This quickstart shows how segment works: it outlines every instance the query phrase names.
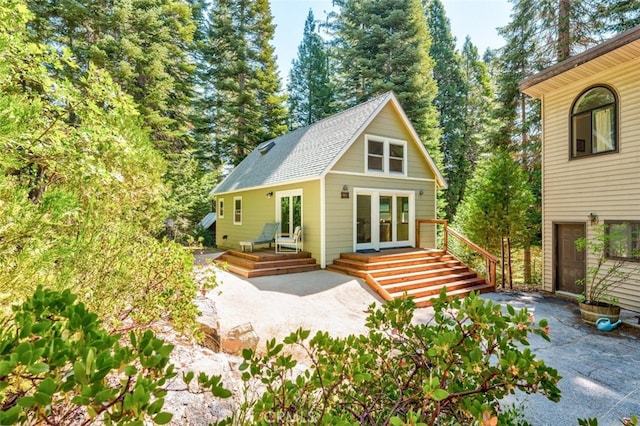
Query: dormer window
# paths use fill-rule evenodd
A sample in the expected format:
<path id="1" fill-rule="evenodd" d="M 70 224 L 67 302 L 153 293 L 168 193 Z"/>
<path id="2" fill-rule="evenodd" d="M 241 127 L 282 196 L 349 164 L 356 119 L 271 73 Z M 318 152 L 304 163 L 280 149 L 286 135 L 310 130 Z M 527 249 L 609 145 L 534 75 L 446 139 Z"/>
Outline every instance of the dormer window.
<path id="1" fill-rule="evenodd" d="M 377 173 L 406 175 L 407 153 L 407 145 L 406 141 L 396 140 L 367 135 L 365 138 L 366 156 L 366 171 L 370 173 Z"/>
<path id="2" fill-rule="evenodd" d="M 571 158 L 577 158 L 618 151 L 617 138 L 617 98 L 612 90 L 604 86 L 596 86 L 585 91 L 575 101 L 572 109 L 571 120 Z"/>

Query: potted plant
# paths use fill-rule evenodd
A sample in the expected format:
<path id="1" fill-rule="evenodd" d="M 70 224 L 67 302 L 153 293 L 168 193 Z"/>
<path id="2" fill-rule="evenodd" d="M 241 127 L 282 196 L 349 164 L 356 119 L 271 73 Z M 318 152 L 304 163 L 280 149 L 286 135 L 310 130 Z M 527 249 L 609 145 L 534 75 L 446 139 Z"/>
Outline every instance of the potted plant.
<path id="1" fill-rule="evenodd" d="M 623 232 L 624 226 L 608 228 L 607 224 L 596 226 L 594 238 L 589 239 L 581 238 L 576 241 L 576 250 L 586 250 L 589 254 L 591 266 L 587 267 L 585 278 L 579 280 L 575 283 L 584 287 L 584 291 L 578 298 L 582 320 L 593 325 L 600 318 L 608 318 L 613 324 L 619 320 L 620 310 L 617 299 L 611 296 L 611 291 L 619 286 L 627 280 L 635 268 L 630 269 L 626 266 L 627 262 L 625 258 L 609 256 L 608 253 L 622 253 L 626 252 L 627 239 Z"/>

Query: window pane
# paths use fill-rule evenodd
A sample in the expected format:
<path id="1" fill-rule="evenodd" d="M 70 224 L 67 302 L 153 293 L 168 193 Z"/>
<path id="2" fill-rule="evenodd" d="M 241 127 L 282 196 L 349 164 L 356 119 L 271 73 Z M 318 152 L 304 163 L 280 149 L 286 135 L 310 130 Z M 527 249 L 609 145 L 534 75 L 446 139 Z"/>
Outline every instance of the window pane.
<path id="1" fill-rule="evenodd" d="M 400 173 L 404 172 L 403 167 L 403 160 L 401 159 L 390 159 L 389 162 L 389 170 L 392 172 L 400 172 Z"/>
<path id="2" fill-rule="evenodd" d="M 615 98 L 612 92 L 608 89 L 604 87 L 597 87 L 588 91 L 581 96 L 575 104 L 573 111 L 574 114 L 591 110 L 598 108 L 602 106 L 615 103 Z"/>
<path id="3" fill-rule="evenodd" d="M 377 170 L 382 171 L 383 169 L 383 157 L 373 156 L 370 155 L 368 158 L 368 169 L 371 170 Z"/>
<path id="4" fill-rule="evenodd" d="M 393 157 L 400 158 L 404 158 L 404 146 L 402 145 L 390 144 L 390 156 Z"/>
<path id="5" fill-rule="evenodd" d="M 370 154 L 374 154 L 382 156 L 384 153 L 384 144 L 383 142 L 373 141 L 369 141 L 368 144 L 368 153 Z"/>
<path id="6" fill-rule="evenodd" d="M 587 155 L 591 154 L 591 114 L 587 113 L 573 117 L 573 138 L 572 154 L 574 157 Z"/>
<path id="7" fill-rule="evenodd" d="M 614 110 L 613 105 L 605 108 L 593 111 L 593 152 L 595 153 L 615 150 L 615 135 Z"/>

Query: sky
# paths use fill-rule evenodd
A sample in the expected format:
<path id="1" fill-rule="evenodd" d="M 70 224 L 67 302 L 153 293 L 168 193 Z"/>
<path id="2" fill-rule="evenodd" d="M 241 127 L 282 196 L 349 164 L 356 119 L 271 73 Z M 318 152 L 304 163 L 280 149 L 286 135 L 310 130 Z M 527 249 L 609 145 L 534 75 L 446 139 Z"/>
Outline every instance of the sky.
<path id="1" fill-rule="evenodd" d="M 496 27 L 505 26 L 509 21 L 511 6 L 508 0 L 441 0 L 444 6 L 451 25 L 452 32 L 457 41 L 459 49 L 468 34 L 473 44 L 477 46 L 481 55 L 488 48 L 498 48 L 503 46 L 504 41 L 497 33 Z M 277 57 L 277 61 L 283 84 L 286 83 L 292 60 L 297 57 L 297 49 L 302 39 L 304 25 L 309 9 L 313 9 L 315 19 L 322 19 L 332 7 L 332 0 L 271 0 L 271 7 L 276 27 L 274 42 Z"/>

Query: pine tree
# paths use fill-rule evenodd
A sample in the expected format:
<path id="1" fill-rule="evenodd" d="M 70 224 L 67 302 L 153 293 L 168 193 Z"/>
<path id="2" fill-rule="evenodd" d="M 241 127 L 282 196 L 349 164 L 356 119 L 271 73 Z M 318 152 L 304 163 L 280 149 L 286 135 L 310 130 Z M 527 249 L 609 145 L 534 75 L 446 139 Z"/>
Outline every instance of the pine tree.
<path id="1" fill-rule="evenodd" d="M 619 33 L 634 27 L 640 24 L 640 7 L 637 0 L 602 0 L 598 8 L 598 13 L 604 21 L 604 27 L 605 31 L 613 33 Z"/>
<path id="2" fill-rule="evenodd" d="M 470 177 L 472 172 L 472 153 L 476 151 L 475 146 L 465 144 L 471 140 L 465 137 L 465 101 L 467 97 L 467 88 L 462 74 L 460 57 L 456 51 L 455 40 L 451 32 L 450 23 L 443 6 L 441 0 L 430 0 L 426 7 L 427 23 L 432 40 L 430 51 L 430 55 L 434 62 L 433 76 L 439 90 L 433 102 L 439 114 L 441 132 L 441 149 L 443 153 L 444 171 L 448 183 L 448 187 L 444 194 L 446 204 L 444 208 L 446 218 L 453 218 L 458 204 L 462 198 L 466 182 Z"/>
<path id="3" fill-rule="evenodd" d="M 493 84 L 490 77 L 487 64 L 480 58 L 477 48 L 471 41 L 469 37 L 466 37 L 461 53 L 461 69 L 465 87 L 465 91 L 463 103 L 464 107 L 464 114 L 462 122 L 463 130 L 463 146 L 467 147 L 467 157 L 469 169 L 465 169 L 468 181 L 471 176 L 479 158 L 480 153 L 487 149 L 486 143 L 496 123 L 492 115 L 494 107 L 494 97 Z M 459 201 L 464 197 L 465 184 Z"/>
<path id="4" fill-rule="evenodd" d="M 209 22 L 206 37 L 207 50 L 203 56 L 204 65 L 207 69 L 211 85 L 207 92 L 210 110 L 211 132 L 217 155 L 221 160 L 237 164 L 259 143 L 277 136 L 286 131 L 286 117 L 285 98 L 280 92 L 280 82 L 275 61 L 274 50 L 271 44 L 274 33 L 274 28 L 268 0 L 251 1 L 247 0 L 214 0 L 210 9 Z"/>
<path id="5" fill-rule="evenodd" d="M 92 64 L 107 70 L 118 85 L 134 98 L 146 124 L 151 129 L 154 142 L 167 155 L 178 153 L 189 145 L 187 118 L 191 104 L 194 65 L 189 55 L 194 28 L 190 5 L 178 0 L 160 0 L 117 2 L 102 0 L 83 1 L 63 0 L 59 3 L 42 0 L 35 0 L 28 3 L 36 18 L 32 24 L 34 39 L 45 44 L 69 48 L 79 65 L 78 69 L 66 68 L 66 74 L 74 81 L 81 81 L 84 72 Z"/>
<path id="6" fill-rule="evenodd" d="M 466 236 L 495 253 L 501 252 L 503 289 L 507 278 L 512 288 L 511 248 L 524 247 L 529 244 L 531 229 L 527 219 L 534 200 L 524 173 L 517 163 L 512 158 L 509 152 L 498 150 L 487 159 L 479 164 L 471 181 L 465 198 L 459 207 L 455 222 Z"/>
<path id="7" fill-rule="evenodd" d="M 440 147 L 437 111 L 432 103 L 437 93 L 437 87 L 431 75 L 434 66 L 429 54 L 431 42 L 420 0 L 334 0 L 340 11 L 335 16 L 332 27 L 335 33 L 334 52 L 337 61 L 336 80 L 336 92 L 342 96 L 340 100 L 346 106 L 353 105 L 390 90 L 394 91 L 421 139 L 438 164 L 442 164 Z"/>
<path id="8" fill-rule="evenodd" d="M 305 23 L 303 39 L 298 49 L 298 57 L 293 60 L 287 88 L 290 117 L 290 128 L 293 129 L 311 124 L 335 112 L 334 107 L 334 93 L 330 85 L 329 72 L 329 59 L 323 39 L 316 31 L 316 24 L 312 10 L 310 9 Z"/>

